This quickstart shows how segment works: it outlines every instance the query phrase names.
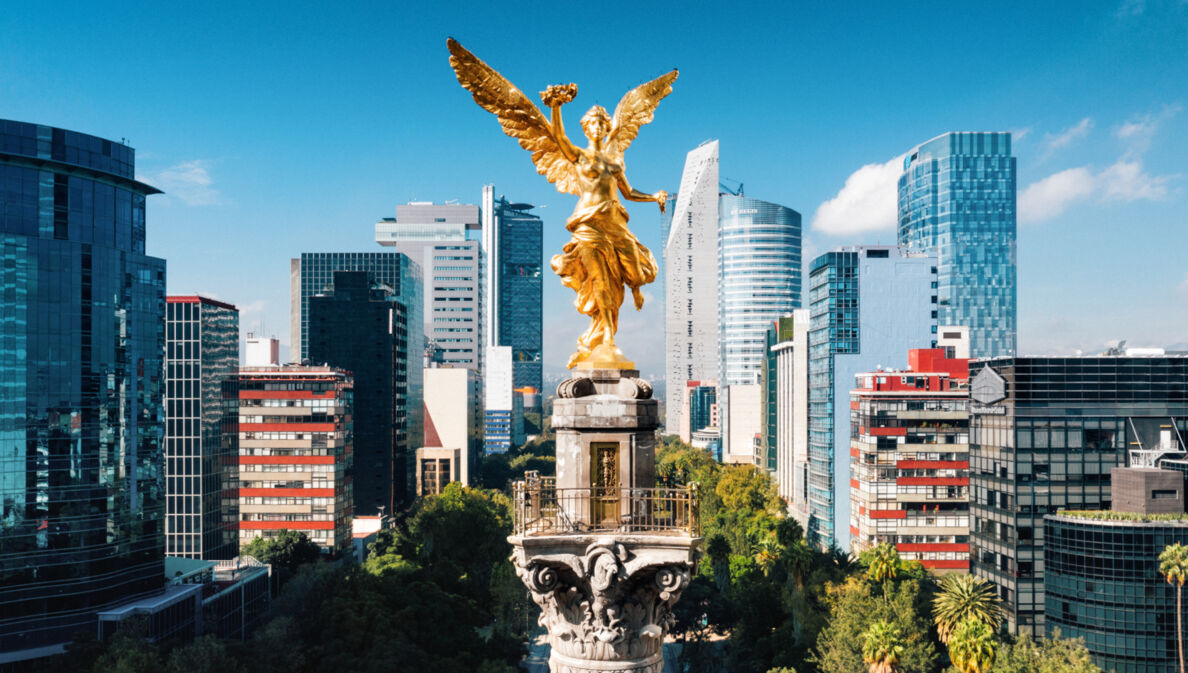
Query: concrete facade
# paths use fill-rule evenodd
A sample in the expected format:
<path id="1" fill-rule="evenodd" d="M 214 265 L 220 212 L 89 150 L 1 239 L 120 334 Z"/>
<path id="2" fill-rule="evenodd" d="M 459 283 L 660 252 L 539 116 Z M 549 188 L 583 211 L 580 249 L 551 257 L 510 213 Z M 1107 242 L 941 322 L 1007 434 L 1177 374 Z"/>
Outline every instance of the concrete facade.
<path id="1" fill-rule="evenodd" d="M 718 141 L 705 143 L 688 153 L 664 248 L 666 364 L 666 431 L 677 434 L 681 427 L 681 405 L 686 381 L 719 378 L 720 338 L 718 246 L 718 208 L 719 192 Z"/>
<path id="2" fill-rule="evenodd" d="M 471 472 L 481 452 L 480 432 L 483 421 L 480 384 L 476 372 L 466 368 L 426 368 L 424 372 L 424 448 L 437 448 L 456 449 L 459 453 L 458 475 L 453 480 L 459 480 L 465 485 L 471 485 Z"/>
<path id="3" fill-rule="evenodd" d="M 807 491 L 808 467 L 808 352 L 807 339 L 809 324 L 809 310 L 798 309 L 793 312 L 793 335 L 791 339 L 776 344 L 771 348 L 776 357 L 777 432 L 776 437 L 776 480 L 780 497 L 786 502 L 790 514 L 806 527 L 808 520 Z"/>
<path id="4" fill-rule="evenodd" d="M 430 202 L 412 202 L 396 206 L 396 217 L 382 219 L 375 224 L 375 239 L 380 245 L 393 247 L 419 264 L 424 275 L 424 330 L 427 339 L 431 340 L 442 363 L 476 369 L 480 369 L 483 350 L 482 321 L 483 309 L 481 231 L 480 213 L 477 205 L 434 204 Z"/>

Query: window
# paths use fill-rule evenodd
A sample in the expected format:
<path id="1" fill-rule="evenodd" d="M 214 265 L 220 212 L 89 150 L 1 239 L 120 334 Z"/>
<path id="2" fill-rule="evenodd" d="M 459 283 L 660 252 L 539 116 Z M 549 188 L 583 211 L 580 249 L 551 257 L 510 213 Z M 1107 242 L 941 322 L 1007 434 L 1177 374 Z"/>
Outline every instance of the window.
<path id="1" fill-rule="evenodd" d="M 866 258 L 889 258 L 889 250 L 866 250 Z"/>

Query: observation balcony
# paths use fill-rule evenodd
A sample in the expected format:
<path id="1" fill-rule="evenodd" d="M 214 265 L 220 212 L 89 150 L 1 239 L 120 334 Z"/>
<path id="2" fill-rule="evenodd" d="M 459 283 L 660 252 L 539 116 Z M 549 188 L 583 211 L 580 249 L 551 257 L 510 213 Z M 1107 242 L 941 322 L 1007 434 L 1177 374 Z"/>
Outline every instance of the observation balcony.
<path id="1" fill-rule="evenodd" d="M 697 489 L 696 483 L 683 487 L 627 488 L 588 487 L 584 488 L 558 488 L 554 477 L 540 477 L 528 472 L 524 481 L 515 482 L 513 489 L 514 535 L 525 537 L 609 533 L 644 534 L 670 534 L 695 538 L 700 537 Z"/>

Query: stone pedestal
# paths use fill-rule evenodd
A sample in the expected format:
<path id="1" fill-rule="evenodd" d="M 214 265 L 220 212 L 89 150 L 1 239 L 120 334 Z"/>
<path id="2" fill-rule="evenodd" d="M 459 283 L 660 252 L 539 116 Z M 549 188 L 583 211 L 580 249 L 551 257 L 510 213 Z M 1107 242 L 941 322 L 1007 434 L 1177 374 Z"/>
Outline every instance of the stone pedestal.
<path id="1" fill-rule="evenodd" d="M 650 385 L 633 370 L 588 369 L 559 385 L 552 421 L 557 447 L 557 478 L 539 478 L 515 485 L 516 534 L 510 537 L 515 568 L 542 612 L 539 622 L 548 629 L 551 648 L 551 673 L 623 672 L 658 673 L 664 668 L 661 647 L 672 621 L 671 610 L 689 580 L 700 553 L 695 488 L 656 488 L 654 455 L 658 410 Z"/>

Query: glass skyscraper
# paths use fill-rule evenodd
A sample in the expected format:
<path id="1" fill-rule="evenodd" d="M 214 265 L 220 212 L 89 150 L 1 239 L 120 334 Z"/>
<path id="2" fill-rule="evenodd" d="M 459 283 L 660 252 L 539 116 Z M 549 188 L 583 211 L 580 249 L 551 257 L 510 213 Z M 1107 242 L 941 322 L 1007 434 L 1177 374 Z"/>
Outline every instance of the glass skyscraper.
<path id="1" fill-rule="evenodd" d="M 978 358 L 1014 355 L 1016 351 L 1016 160 L 1011 154 L 1011 134 L 1005 133 L 946 133 L 911 150 L 904 159 L 904 170 L 898 182 L 898 242 L 911 250 L 934 254 L 938 261 L 938 318 L 941 325 L 969 326 L 971 357 Z"/>
<path id="2" fill-rule="evenodd" d="M 165 327 L 165 261 L 145 255 L 145 199 L 159 191 L 134 179 L 134 149 L 120 143 L 48 126 L 0 120 L 0 289 L 0 514 L 0 663 L 24 659 L 22 652 L 68 642 L 78 630 L 95 631 L 97 611 L 163 590 L 165 495 L 162 460 Z"/>
<path id="3" fill-rule="evenodd" d="M 970 448 L 971 573 L 994 583 L 1002 603 L 1006 629 L 1013 634 L 1045 633 L 1045 515 L 1065 510 L 1111 509 L 1111 468 L 1126 465 L 1128 450 L 1166 447 L 1175 453 L 1188 435 L 1188 356 L 1095 357 L 1029 357 L 997 358 L 971 363 Z M 1080 594 L 1095 602 L 1101 618 L 1104 601 L 1091 590 Z"/>
<path id="4" fill-rule="evenodd" d="M 808 335 L 808 526 L 806 532 L 808 539 L 824 548 L 834 545 L 848 552 L 851 527 L 850 505 L 850 439 L 849 404 L 856 373 L 903 364 L 909 349 L 934 347 L 937 339 L 936 258 L 893 246 L 845 247 L 816 257 L 810 268 L 810 327 Z"/>
<path id="5" fill-rule="evenodd" d="M 354 460 L 352 473 L 355 511 L 359 516 L 389 513 L 411 501 L 410 479 L 416 449 L 423 446 L 423 340 L 414 348 L 412 335 L 422 333 L 420 291 L 404 285 L 402 294 L 363 271 L 335 271 L 331 290 L 309 298 L 308 339 L 309 360 L 354 373 Z M 401 294 L 409 295 L 410 301 L 400 301 Z"/>
<path id="6" fill-rule="evenodd" d="M 541 218 L 531 212 L 533 205 L 508 202 L 504 197 L 494 198 L 492 185 L 484 186 L 482 211 L 487 270 L 487 297 L 483 310 L 488 311 L 484 333 L 488 346 L 507 346 L 512 349 L 513 383 L 515 389 L 529 387 L 540 393 L 543 385 L 542 376 L 543 223 Z"/>
<path id="7" fill-rule="evenodd" d="M 239 313 L 234 305 L 199 296 L 168 296 L 167 300 L 165 404 L 166 410 L 165 459 L 167 487 L 166 549 L 167 555 L 210 560 L 231 559 L 238 555 L 238 498 L 234 495 L 237 480 L 236 465 L 238 458 L 238 419 Z"/>
<path id="8" fill-rule="evenodd" d="M 801 215 L 795 211 L 780 205 L 738 195 L 720 194 L 719 201 L 718 245 L 719 260 L 721 372 L 720 379 L 722 385 L 759 384 L 767 349 L 767 331 L 771 322 L 801 306 Z"/>
<path id="9" fill-rule="evenodd" d="M 310 296 L 332 292 L 335 271 L 363 271 L 368 273 L 373 282 L 392 288 L 394 299 L 406 305 L 410 325 L 416 325 L 418 329 L 410 330 L 409 347 L 411 352 L 423 353 L 425 342 L 424 330 L 423 271 L 419 264 L 404 254 L 394 251 L 361 253 L 342 252 L 302 253 L 300 258 L 292 258 L 290 268 L 291 360 L 298 362 L 308 358 L 308 307 Z"/>

